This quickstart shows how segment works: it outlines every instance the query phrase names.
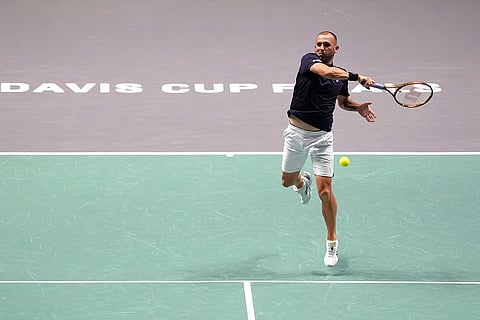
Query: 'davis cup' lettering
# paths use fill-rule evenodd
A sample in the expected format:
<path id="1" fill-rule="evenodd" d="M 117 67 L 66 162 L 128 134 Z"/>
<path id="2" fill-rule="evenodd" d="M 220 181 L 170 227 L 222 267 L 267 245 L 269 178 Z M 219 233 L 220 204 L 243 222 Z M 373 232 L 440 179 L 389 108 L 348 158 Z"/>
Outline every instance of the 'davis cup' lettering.
<path id="1" fill-rule="evenodd" d="M 138 94 L 144 92 L 144 86 L 139 83 L 134 83 L 126 82 L 113 84 L 105 82 L 98 83 L 94 82 L 81 83 L 71 82 L 64 83 L 46 82 L 38 84 L 30 84 L 26 82 L 2 82 L 0 85 L 0 93 L 5 94 L 21 94 L 25 93 L 46 94 L 63 94 L 67 93 L 82 94 L 96 93 L 107 94 Z M 192 84 L 184 83 L 165 83 L 157 89 L 149 85 L 149 90 L 157 90 L 162 93 L 169 94 L 216 94 L 225 93 L 238 94 L 263 88 L 255 83 L 196 83 Z M 271 86 L 272 93 L 276 94 L 289 93 L 293 91 L 294 83 L 272 83 Z M 351 91 L 351 93 L 359 93 L 369 91 L 373 93 L 381 93 L 380 89 L 373 88 L 367 89 L 358 84 Z M 429 83 L 436 94 L 442 90 L 439 84 L 435 83 Z M 419 93 L 423 88 L 415 88 Z"/>

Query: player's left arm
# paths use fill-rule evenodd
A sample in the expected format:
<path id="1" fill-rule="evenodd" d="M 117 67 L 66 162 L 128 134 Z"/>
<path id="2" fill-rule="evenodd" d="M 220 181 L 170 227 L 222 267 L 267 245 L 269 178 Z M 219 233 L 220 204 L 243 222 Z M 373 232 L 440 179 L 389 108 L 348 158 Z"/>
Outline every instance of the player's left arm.
<path id="1" fill-rule="evenodd" d="M 369 101 L 368 102 L 360 103 L 355 102 L 350 96 L 344 96 L 341 95 L 337 96 L 338 105 L 343 109 L 349 111 L 356 111 L 364 118 L 369 122 L 374 122 L 376 117 L 375 113 L 373 111 L 370 106 L 373 103 Z"/>

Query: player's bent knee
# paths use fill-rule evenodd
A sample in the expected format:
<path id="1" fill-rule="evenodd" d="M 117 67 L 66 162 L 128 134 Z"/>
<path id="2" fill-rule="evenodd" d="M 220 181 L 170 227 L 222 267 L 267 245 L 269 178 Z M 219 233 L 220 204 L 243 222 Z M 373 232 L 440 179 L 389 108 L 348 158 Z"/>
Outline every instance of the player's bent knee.
<path id="1" fill-rule="evenodd" d="M 282 186 L 287 188 L 288 187 L 292 186 L 295 183 L 293 183 L 289 180 L 283 179 L 282 177 Z"/>
<path id="2" fill-rule="evenodd" d="M 287 188 L 288 187 L 294 185 L 298 177 L 298 173 L 288 174 L 290 173 L 283 173 L 282 176 L 282 186 Z"/>

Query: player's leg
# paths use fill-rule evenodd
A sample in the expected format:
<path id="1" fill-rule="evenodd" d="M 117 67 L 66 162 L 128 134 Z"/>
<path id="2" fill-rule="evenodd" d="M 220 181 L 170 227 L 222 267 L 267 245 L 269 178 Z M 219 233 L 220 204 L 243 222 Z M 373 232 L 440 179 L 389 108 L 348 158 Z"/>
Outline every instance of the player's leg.
<path id="1" fill-rule="evenodd" d="M 329 267 L 332 267 L 336 265 L 338 261 L 338 241 L 336 232 L 337 218 L 337 202 L 332 189 L 332 178 L 330 177 L 316 176 L 317 190 L 322 203 L 322 213 L 325 223 L 327 231 L 326 246 L 326 252 L 324 258 L 324 264 Z"/>
<path id="2" fill-rule="evenodd" d="M 322 203 L 322 215 L 323 215 L 327 230 L 327 240 L 337 240 L 336 230 L 337 208 L 337 202 L 334 194 L 332 188 L 332 178 L 330 177 L 316 176 L 317 189 L 319 197 Z"/>
<path id="3" fill-rule="evenodd" d="M 333 266 L 337 264 L 338 260 L 338 243 L 336 231 L 337 211 L 337 202 L 332 187 L 332 183 L 334 172 L 333 134 L 329 132 L 320 137 L 316 141 L 312 141 L 313 148 L 312 146 L 311 152 L 312 164 L 316 178 L 318 195 L 322 203 L 322 213 L 325 223 L 327 231 L 326 246 L 327 250 L 324 259 L 324 264 L 327 266 Z"/>
<path id="4" fill-rule="evenodd" d="M 304 184 L 303 179 L 302 179 L 299 171 L 291 173 L 286 172 L 282 170 L 282 186 L 286 187 L 295 186 L 300 189 Z"/>
<path id="5" fill-rule="evenodd" d="M 305 150 L 303 146 L 303 138 L 302 131 L 290 125 L 284 130 L 284 142 L 282 162 L 282 185 L 285 187 L 293 186 L 294 191 L 300 195 L 302 205 L 303 204 L 307 204 L 311 196 L 311 176 L 307 171 L 300 175 L 300 172 L 304 165 L 308 154 L 308 150 Z"/>
<path id="6" fill-rule="evenodd" d="M 311 197 L 311 174 L 308 172 L 303 172 L 302 176 L 300 173 L 301 172 L 289 173 L 282 171 L 282 185 L 285 187 L 293 186 L 294 191 L 299 194 L 301 201 L 304 205 L 308 203 Z"/>

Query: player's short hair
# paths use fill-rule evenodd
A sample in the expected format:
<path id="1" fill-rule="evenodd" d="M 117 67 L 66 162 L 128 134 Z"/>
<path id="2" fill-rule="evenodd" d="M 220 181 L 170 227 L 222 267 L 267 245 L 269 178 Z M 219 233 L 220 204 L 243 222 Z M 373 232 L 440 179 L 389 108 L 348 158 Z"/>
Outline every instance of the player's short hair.
<path id="1" fill-rule="evenodd" d="M 324 35 L 329 34 L 333 36 L 335 40 L 335 41 L 339 42 L 338 41 L 336 34 L 331 31 L 323 31 L 318 34 L 319 35 Z"/>

